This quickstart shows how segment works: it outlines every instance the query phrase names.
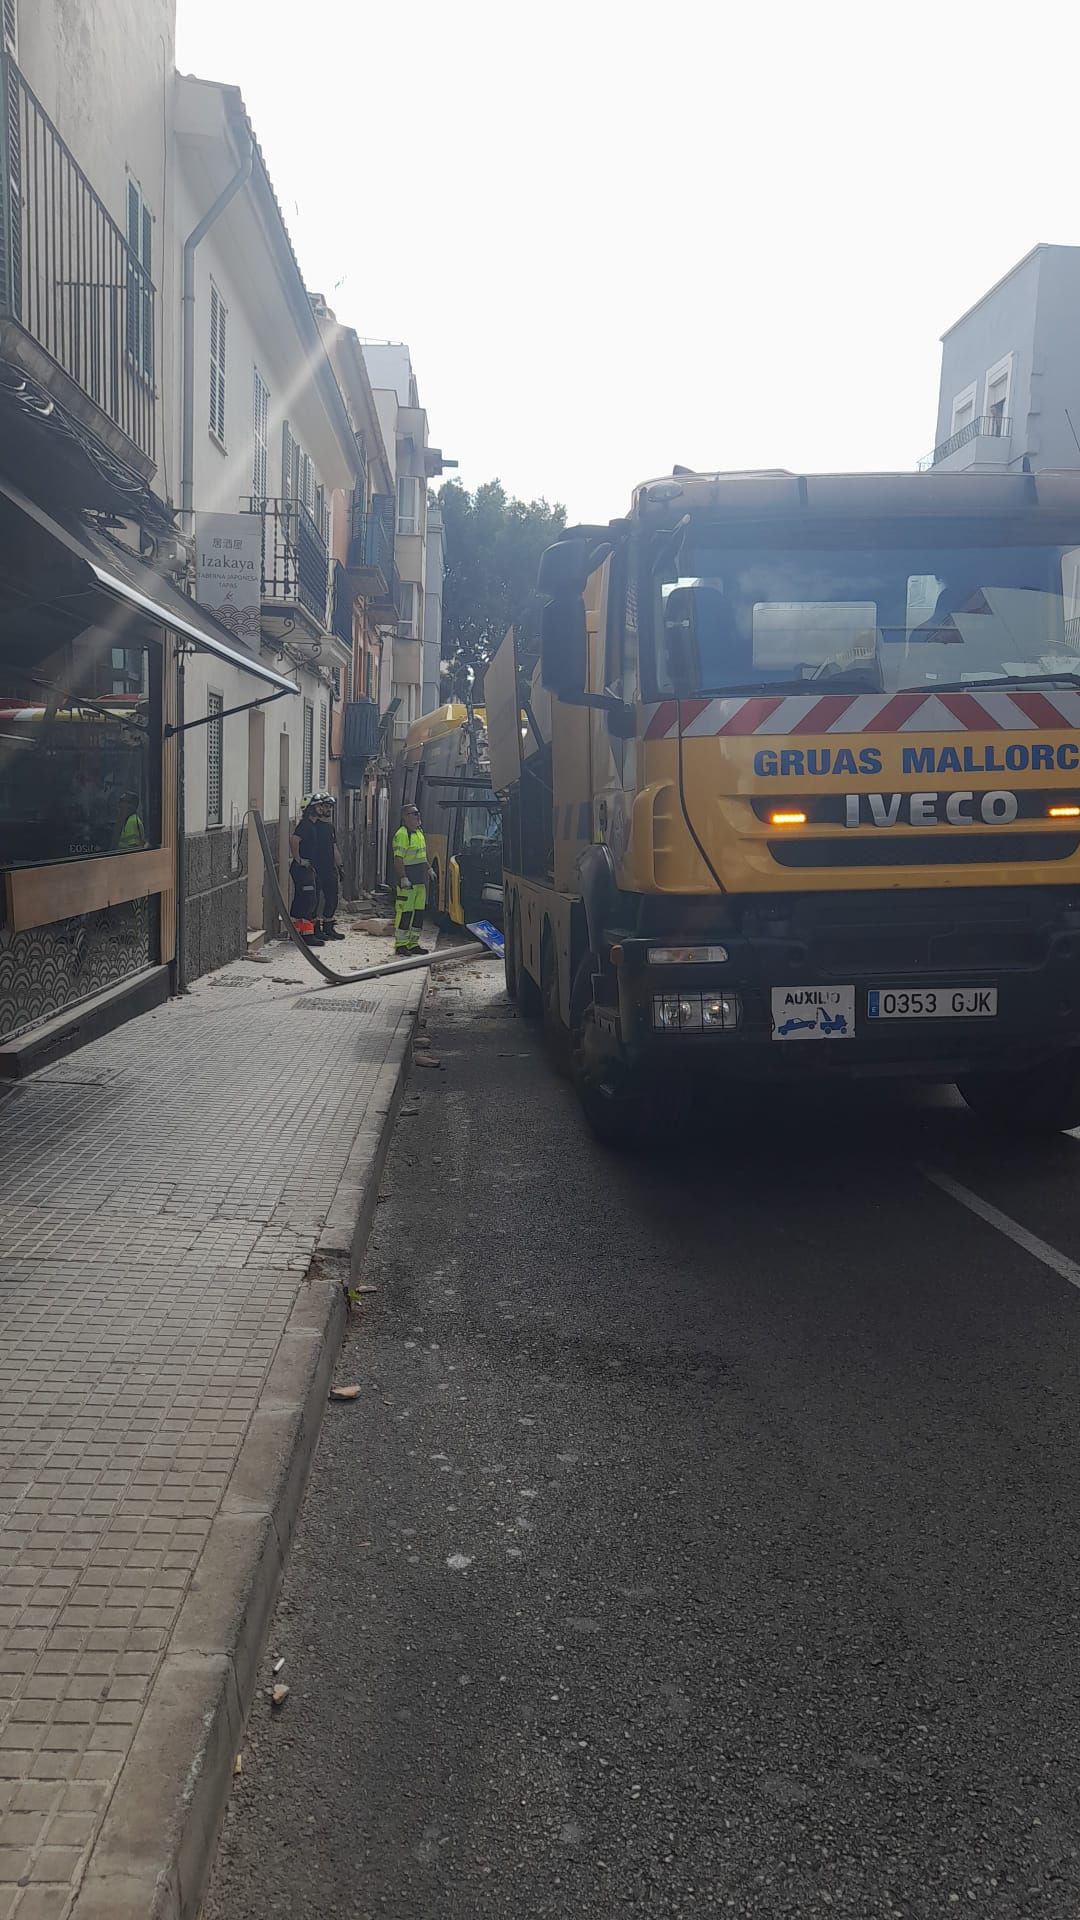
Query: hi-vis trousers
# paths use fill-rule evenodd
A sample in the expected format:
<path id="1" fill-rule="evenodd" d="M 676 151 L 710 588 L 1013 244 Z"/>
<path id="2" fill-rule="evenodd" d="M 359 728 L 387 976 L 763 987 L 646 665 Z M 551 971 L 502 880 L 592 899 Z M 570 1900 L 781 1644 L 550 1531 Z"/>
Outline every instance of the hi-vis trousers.
<path id="1" fill-rule="evenodd" d="M 397 885 L 395 907 L 395 952 L 406 953 L 415 950 L 419 944 L 426 906 L 426 886 L 422 884 L 412 884 L 406 879 L 405 883 Z"/>

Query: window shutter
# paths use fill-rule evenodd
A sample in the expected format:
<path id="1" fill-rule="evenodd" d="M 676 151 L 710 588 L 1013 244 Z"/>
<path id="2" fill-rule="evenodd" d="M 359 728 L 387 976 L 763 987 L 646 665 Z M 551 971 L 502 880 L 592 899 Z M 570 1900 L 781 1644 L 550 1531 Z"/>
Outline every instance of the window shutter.
<path id="1" fill-rule="evenodd" d="M 226 325 L 227 311 L 215 284 L 210 282 L 210 429 L 221 444 L 225 442 Z"/>
<path id="2" fill-rule="evenodd" d="M 268 436 L 269 392 L 257 369 L 253 369 L 253 459 L 252 476 L 253 492 L 257 499 L 262 500 L 266 498 L 268 486 Z"/>
<path id="3" fill-rule="evenodd" d="M 7 50 L 16 58 L 18 54 L 17 21 L 17 0 L 3 0 L 3 30 L 4 44 Z"/>
<path id="4" fill-rule="evenodd" d="M 223 720 L 221 716 L 225 700 L 220 692 L 209 691 L 207 697 L 207 711 L 212 717 L 207 727 L 207 826 L 221 825 L 223 816 Z"/>
<path id="5" fill-rule="evenodd" d="M 328 761 L 328 713 L 326 701 L 320 703 L 319 736 L 319 782 L 320 790 L 326 790 Z"/>

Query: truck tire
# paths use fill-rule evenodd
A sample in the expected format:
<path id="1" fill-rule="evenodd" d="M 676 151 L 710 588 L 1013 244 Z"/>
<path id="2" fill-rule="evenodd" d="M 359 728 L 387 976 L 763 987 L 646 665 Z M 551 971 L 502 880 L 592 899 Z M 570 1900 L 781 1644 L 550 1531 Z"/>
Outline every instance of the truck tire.
<path id="1" fill-rule="evenodd" d="M 593 977 L 598 969 L 597 955 L 588 952 L 580 962 L 571 995 L 570 1016 L 571 1023 L 570 1042 L 571 1074 L 580 1103 L 597 1143 L 613 1151 L 628 1153 L 639 1151 L 677 1133 L 690 1105 L 684 1088 L 635 1073 L 615 1058 L 599 1069 L 588 1059 L 587 1026 L 593 1016 Z"/>
<path id="2" fill-rule="evenodd" d="M 957 1082 L 958 1089 L 974 1116 L 996 1130 L 1029 1136 L 1056 1133 L 1080 1126 L 1080 1055 L 1073 1049 L 1035 1068 L 967 1076 Z"/>

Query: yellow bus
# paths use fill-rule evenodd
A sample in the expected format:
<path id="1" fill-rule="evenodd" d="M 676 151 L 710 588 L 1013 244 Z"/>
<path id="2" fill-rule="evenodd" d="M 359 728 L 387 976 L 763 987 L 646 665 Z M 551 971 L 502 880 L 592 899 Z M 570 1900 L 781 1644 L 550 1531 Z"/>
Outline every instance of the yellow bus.
<path id="1" fill-rule="evenodd" d="M 481 919 L 502 923 L 502 851 L 500 807 L 492 791 L 485 711 L 452 701 L 414 722 L 406 737 L 393 786 L 396 806 L 414 802 L 420 809 L 434 881 L 429 897 L 429 910 L 460 926 Z"/>

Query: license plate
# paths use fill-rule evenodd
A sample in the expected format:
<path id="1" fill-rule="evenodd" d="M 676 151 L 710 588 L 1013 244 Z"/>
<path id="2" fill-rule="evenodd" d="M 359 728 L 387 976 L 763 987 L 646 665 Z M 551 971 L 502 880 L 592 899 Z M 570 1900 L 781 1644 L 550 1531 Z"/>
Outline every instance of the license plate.
<path id="1" fill-rule="evenodd" d="M 871 1020 L 918 1018 L 988 1018 L 998 1016 L 998 990 L 994 988 L 953 986 L 918 989 L 890 989 L 868 990 L 867 1013 Z"/>
<path id="2" fill-rule="evenodd" d="M 815 986 L 775 987 L 771 990 L 772 1036 L 774 1040 L 826 1040 L 853 1037 L 855 1025 L 855 987 L 851 986 Z"/>

